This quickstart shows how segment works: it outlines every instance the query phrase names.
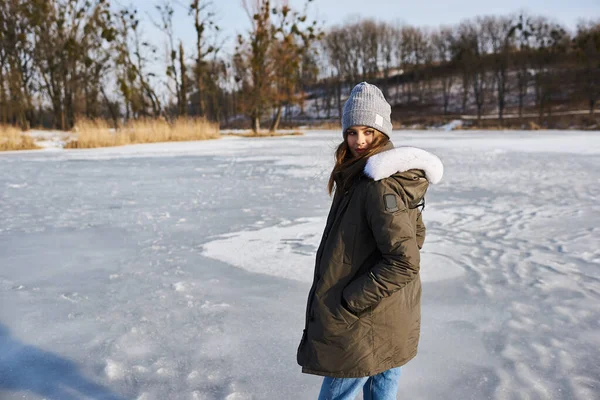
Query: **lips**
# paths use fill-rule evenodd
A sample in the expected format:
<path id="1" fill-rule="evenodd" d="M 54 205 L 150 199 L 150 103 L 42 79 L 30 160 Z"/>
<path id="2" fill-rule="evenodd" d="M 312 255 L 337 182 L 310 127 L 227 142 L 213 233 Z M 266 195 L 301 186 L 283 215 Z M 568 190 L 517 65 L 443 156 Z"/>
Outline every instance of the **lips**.
<path id="1" fill-rule="evenodd" d="M 366 151 L 368 149 L 364 148 L 357 148 L 354 150 L 358 153 L 362 153 Z"/>

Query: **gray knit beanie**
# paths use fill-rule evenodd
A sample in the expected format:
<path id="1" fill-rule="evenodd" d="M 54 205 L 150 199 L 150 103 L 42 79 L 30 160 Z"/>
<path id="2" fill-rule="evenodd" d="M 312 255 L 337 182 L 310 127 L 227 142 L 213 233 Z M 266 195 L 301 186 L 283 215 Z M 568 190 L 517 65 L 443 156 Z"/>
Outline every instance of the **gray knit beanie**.
<path id="1" fill-rule="evenodd" d="M 375 129 L 389 136 L 392 130 L 391 117 L 391 106 L 385 99 L 384 95 L 379 88 L 366 82 L 361 82 L 352 89 L 350 96 L 347 100 L 344 105 L 342 120 L 342 132 L 345 132 L 349 127 L 356 126 L 367 126 Z"/>

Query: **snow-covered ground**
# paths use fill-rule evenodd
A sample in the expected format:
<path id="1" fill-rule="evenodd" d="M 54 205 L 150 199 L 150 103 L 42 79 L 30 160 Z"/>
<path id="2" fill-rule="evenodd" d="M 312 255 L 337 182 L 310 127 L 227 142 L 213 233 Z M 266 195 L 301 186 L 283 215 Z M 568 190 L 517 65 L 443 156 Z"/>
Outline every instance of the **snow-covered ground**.
<path id="1" fill-rule="evenodd" d="M 75 133 L 62 131 L 54 130 L 31 130 L 24 133 L 34 138 L 35 144 L 39 147 L 50 150 L 51 149 L 63 149 L 68 142 L 76 137 Z"/>
<path id="2" fill-rule="evenodd" d="M 302 374 L 294 359 L 304 322 L 304 308 L 312 274 L 314 255 L 330 203 L 325 186 L 340 132 L 310 132 L 304 136 L 255 139 L 228 137 L 215 141 L 142 145 L 90 150 L 48 150 L 0 154 L 0 399 L 316 399 L 321 378 Z M 394 132 L 394 143 L 422 147 L 441 156 L 446 168 L 444 180 L 428 192 L 424 218 L 429 231 L 422 258 L 423 296 L 422 339 L 418 356 L 402 370 L 399 399 L 530 399 L 593 400 L 600 396 L 600 134 L 585 132 Z"/>

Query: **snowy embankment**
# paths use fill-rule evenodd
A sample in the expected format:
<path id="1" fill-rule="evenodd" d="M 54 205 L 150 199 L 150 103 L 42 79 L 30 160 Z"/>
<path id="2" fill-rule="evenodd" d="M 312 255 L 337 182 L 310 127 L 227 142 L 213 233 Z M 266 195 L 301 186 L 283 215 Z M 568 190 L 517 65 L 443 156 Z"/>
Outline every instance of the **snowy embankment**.
<path id="1" fill-rule="evenodd" d="M 300 374 L 294 355 L 303 328 L 305 303 L 311 279 L 314 257 L 330 202 L 324 190 L 339 132 L 309 132 L 306 136 L 256 139 L 229 137 L 210 142 L 153 144 L 89 150 L 30 151 L 0 155 L 0 399 L 316 399 L 321 378 Z M 469 132 L 394 132 L 393 142 L 424 148 L 440 156 L 446 165 L 445 179 L 429 191 L 424 217 L 428 230 L 422 259 L 423 297 L 422 339 L 418 357 L 404 368 L 399 398 L 438 399 L 596 399 L 600 397 L 600 319 L 597 305 L 600 299 L 600 134 L 584 132 Z"/>
<path id="2" fill-rule="evenodd" d="M 35 139 L 35 144 L 39 147 L 46 150 L 62 149 L 66 146 L 67 142 L 77 136 L 70 132 L 59 131 L 53 130 L 32 130 L 25 133 Z"/>

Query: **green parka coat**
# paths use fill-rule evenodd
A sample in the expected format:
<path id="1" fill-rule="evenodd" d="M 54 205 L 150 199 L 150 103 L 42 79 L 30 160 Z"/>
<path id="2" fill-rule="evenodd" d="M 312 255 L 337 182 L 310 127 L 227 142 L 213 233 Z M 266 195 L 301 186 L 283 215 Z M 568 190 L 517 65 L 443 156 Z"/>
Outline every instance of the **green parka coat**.
<path id="1" fill-rule="evenodd" d="M 444 168 L 436 156 L 423 150 L 409 147 L 401 147 L 374 155 L 368 161 L 364 174 L 347 189 L 337 187 L 320 245 L 316 257 L 314 280 L 308 297 L 305 328 L 297 354 L 297 360 L 304 373 L 335 377 L 359 377 L 372 376 L 392 368 L 404 365 L 416 355 L 420 331 L 420 305 L 421 291 L 419 251 L 425 239 L 425 228 L 417 205 L 421 202 L 430 182 L 435 183 L 440 180 Z"/>

